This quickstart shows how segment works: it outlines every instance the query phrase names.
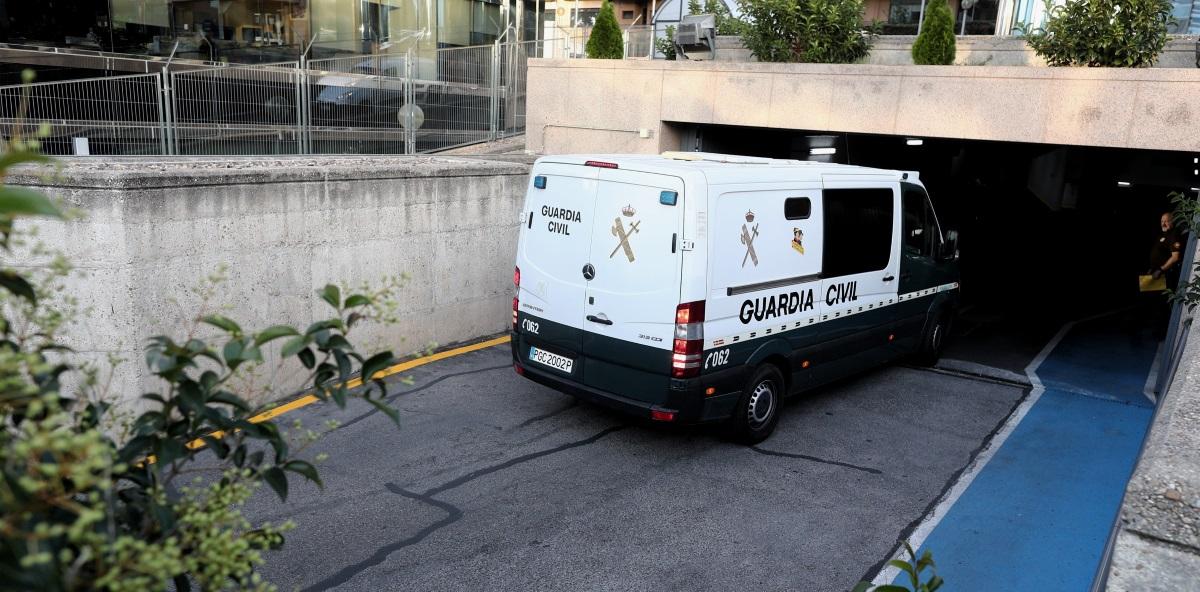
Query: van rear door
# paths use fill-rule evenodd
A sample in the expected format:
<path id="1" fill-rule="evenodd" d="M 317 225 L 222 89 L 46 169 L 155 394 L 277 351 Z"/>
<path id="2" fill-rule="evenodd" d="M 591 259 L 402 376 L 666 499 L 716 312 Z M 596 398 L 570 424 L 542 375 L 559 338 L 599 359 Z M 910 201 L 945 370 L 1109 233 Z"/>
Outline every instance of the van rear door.
<path id="1" fill-rule="evenodd" d="M 542 163 L 534 168 L 527 195 L 517 263 L 521 276 L 520 281 L 517 332 L 522 336 L 518 354 L 528 361 L 531 347 L 537 347 L 572 361 L 570 378 L 582 380 L 582 366 L 577 362 L 582 346 L 586 284 L 582 271 L 589 258 L 598 169 L 576 165 Z M 539 177 L 544 179 L 544 189 L 535 187 Z"/>
<path id="2" fill-rule="evenodd" d="M 585 383 L 590 386 L 648 403 L 657 404 L 665 402 L 670 373 L 676 309 L 680 301 L 684 183 L 679 177 L 617 169 L 599 169 L 588 262 L 595 273 L 587 283 L 584 319 Z"/>

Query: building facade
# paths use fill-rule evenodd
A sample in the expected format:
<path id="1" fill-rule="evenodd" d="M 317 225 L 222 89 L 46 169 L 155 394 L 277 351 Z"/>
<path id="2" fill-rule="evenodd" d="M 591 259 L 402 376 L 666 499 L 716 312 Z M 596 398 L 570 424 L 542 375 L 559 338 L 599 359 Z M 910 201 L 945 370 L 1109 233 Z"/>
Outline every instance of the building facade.
<path id="1" fill-rule="evenodd" d="M 166 56 L 175 51 L 176 57 L 243 63 L 294 61 L 311 44 L 310 57 L 328 57 L 339 54 L 398 53 L 487 44 L 504 36 L 506 40 L 533 40 L 539 38 L 543 1 L 539 0 L 13 0 L 0 0 L 0 43 L 63 47 L 145 55 Z"/>

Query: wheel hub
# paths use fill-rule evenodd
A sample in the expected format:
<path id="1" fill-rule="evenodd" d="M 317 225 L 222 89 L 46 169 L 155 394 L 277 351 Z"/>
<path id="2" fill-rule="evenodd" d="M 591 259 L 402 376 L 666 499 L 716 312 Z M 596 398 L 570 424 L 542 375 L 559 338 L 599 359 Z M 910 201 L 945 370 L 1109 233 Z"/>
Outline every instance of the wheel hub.
<path id="1" fill-rule="evenodd" d="M 758 384 L 751 394 L 747 410 L 748 420 L 751 426 L 758 427 L 766 423 L 771 417 L 774 411 L 775 401 L 775 397 L 773 384 L 769 381 L 763 381 Z"/>

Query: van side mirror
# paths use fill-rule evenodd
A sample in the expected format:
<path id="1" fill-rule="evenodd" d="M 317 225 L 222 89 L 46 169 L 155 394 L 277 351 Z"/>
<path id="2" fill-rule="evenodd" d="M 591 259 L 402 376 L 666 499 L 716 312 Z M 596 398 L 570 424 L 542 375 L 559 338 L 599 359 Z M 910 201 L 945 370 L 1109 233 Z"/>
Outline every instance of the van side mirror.
<path id="1" fill-rule="evenodd" d="M 942 245 L 942 258 L 945 260 L 955 261 L 959 258 L 958 243 L 958 230 L 948 230 L 945 235 L 945 239 Z"/>

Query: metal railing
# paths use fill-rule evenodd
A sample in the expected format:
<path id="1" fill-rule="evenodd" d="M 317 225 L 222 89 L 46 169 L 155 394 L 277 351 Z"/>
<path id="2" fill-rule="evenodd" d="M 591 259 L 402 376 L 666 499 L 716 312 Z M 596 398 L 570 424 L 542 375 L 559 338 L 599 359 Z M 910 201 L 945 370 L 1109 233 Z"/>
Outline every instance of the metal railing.
<path id="1" fill-rule="evenodd" d="M 649 25 L 633 25 L 623 29 L 623 36 L 625 43 L 625 58 L 637 58 L 652 59 L 655 47 L 655 34 L 654 27 Z"/>
<path id="2" fill-rule="evenodd" d="M 473 47 L 439 49 L 426 55 L 404 54 L 370 55 L 250 66 L 208 64 L 175 71 L 168 62 L 152 73 L 0 87 L 0 135 L 49 129 L 43 144 L 47 153 L 62 155 L 166 155 L 404 153 L 429 152 L 524 133 L 527 59 L 542 55 L 543 42 L 515 42 Z"/>
<path id="3" fill-rule="evenodd" d="M 25 138 L 36 137 L 43 128 L 49 133 L 41 139 L 43 153 L 55 155 L 71 155 L 168 154 L 169 144 L 165 107 L 162 101 L 163 76 L 160 72 L 67 82 L 36 83 L 25 86 L 0 87 L 0 127 L 6 135 L 19 135 Z"/>

